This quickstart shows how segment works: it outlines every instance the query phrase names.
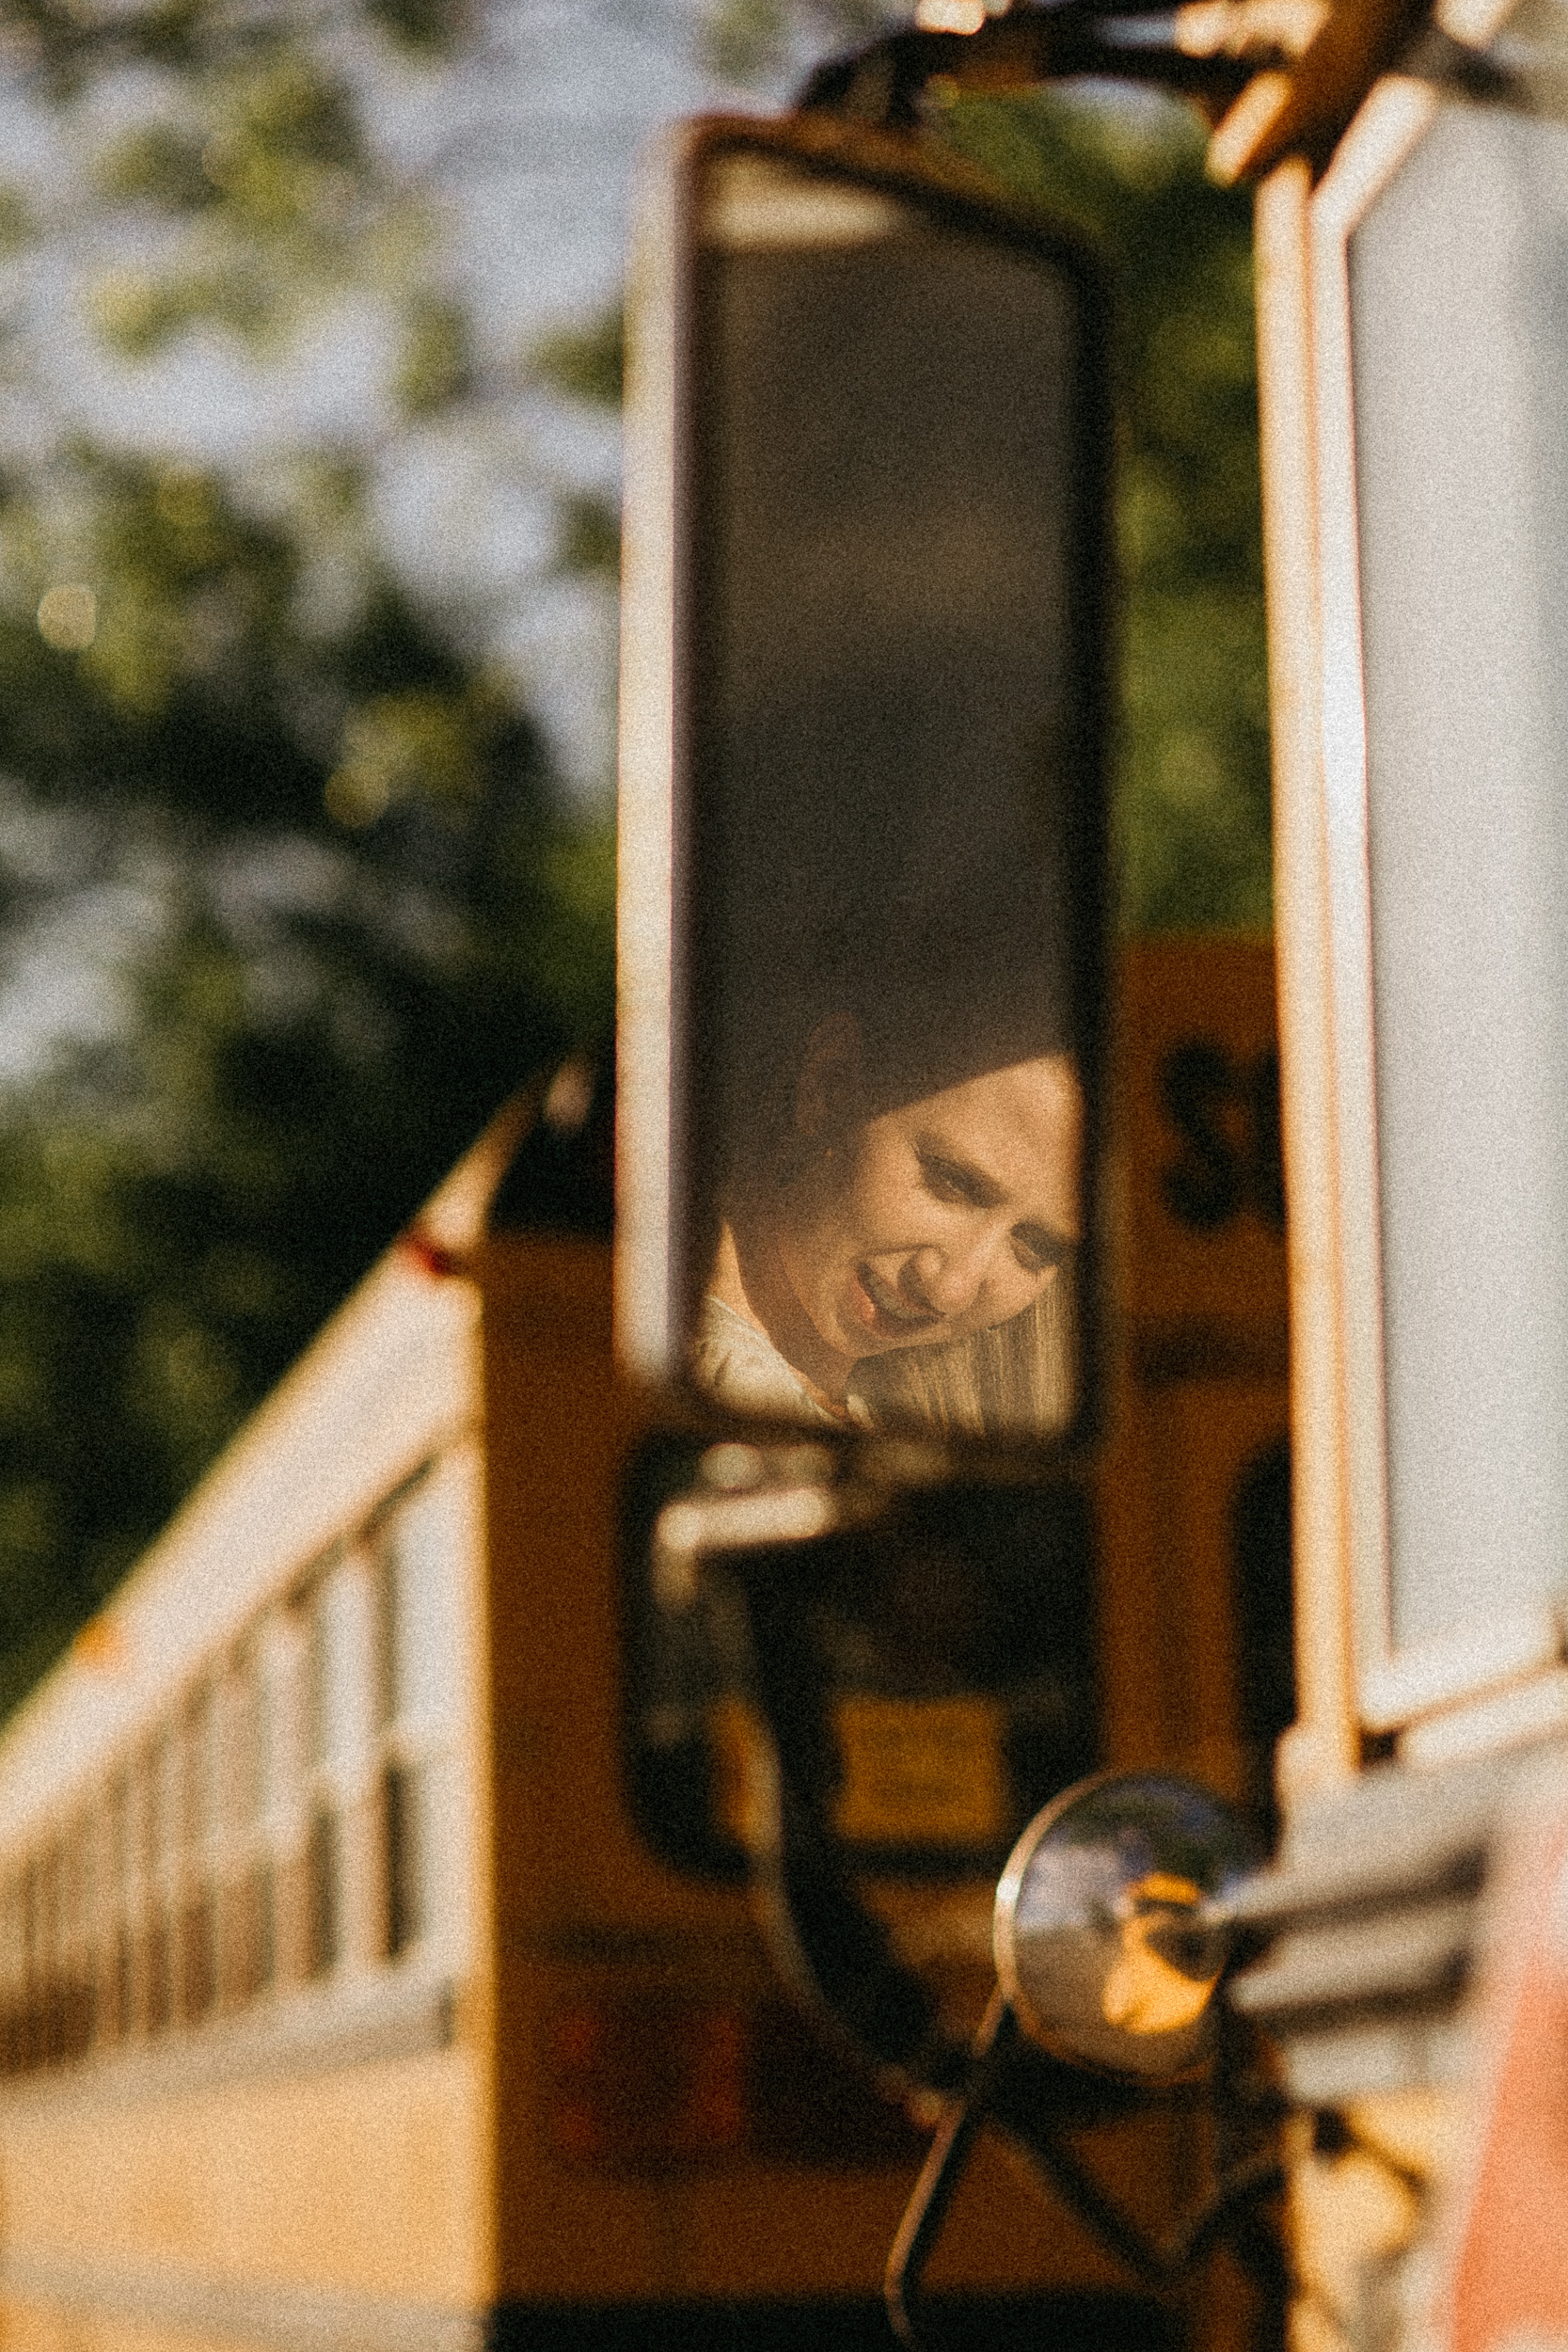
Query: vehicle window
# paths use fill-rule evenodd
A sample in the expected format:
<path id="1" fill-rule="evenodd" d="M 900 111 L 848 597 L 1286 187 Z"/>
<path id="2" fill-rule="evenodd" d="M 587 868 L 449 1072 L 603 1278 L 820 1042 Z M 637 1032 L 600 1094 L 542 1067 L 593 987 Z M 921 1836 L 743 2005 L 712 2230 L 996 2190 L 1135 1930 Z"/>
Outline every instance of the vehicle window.
<path id="1" fill-rule="evenodd" d="M 445 1907 L 434 1880 L 442 1856 L 441 1822 L 451 1793 L 451 1752 L 460 1721 L 462 1667 L 459 1571 L 463 1540 L 462 1503 L 458 1486 L 438 1469 L 409 1490 L 381 1520 L 374 1541 L 377 1670 L 377 1731 L 384 1955 L 394 1959 L 425 1937 Z"/>
<path id="2" fill-rule="evenodd" d="M 1561 1586 L 1568 1544 L 1568 121 L 1553 103 L 1548 76 L 1568 57 L 1568 9 L 1534 0 L 1511 20 L 1494 53 L 1521 103 L 1444 99 L 1431 131 L 1404 160 L 1353 234 L 1349 249 L 1377 1073 L 1392 1626 L 1396 1648 L 1453 1634 L 1486 1613 L 1536 1603 Z"/>

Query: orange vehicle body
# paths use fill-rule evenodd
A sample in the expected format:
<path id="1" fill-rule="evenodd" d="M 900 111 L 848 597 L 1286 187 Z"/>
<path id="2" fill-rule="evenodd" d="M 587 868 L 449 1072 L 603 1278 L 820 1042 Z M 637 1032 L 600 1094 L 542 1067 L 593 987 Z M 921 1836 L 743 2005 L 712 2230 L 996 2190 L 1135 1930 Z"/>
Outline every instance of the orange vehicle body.
<path id="1" fill-rule="evenodd" d="M 850 2074 L 784 1996 L 742 1888 L 693 1879 L 654 1855 L 631 1819 L 623 1765 L 621 1482 L 651 1412 L 614 1367 L 608 1242 L 509 1226 L 493 1204 L 519 1128 L 499 1121 L 243 1432 L 153 1550 L 0 1737 L 0 2312 L 8 2352 L 210 2352 L 239 2345 L 375 2347 L 880 2342 L 879 2274 L 922 2154 L 919 2134 Z M 1270 948 L 1260 942 L 1150 942 L 1126 950 L 1121 1056 L 1125 1198 L 1113 1427 L 1098 1487 L 1105 1760 L 1181 1767 L 1239 1796 L 1265 1796 L 1274 1722 L 1250 1692 L 1249 1577 L 1284 1591 L 1276 1496 L 1288 1407 Z M 989 2333 L 1051 2295 L 1064 2343 L 1146 2342 L 1157 2317 L 1000 2145 L 985 2145 L 960 2194 L 930 2280 Z M 1153 2213 L 1181 2194 L 1164 2143 L 1136 2135 L 1108 2146 L 1108 2165 Z M 990 1883 L 904 1898 L 904 1931 L 917 1945 L 934 1901 L 985 1950 Z"/>

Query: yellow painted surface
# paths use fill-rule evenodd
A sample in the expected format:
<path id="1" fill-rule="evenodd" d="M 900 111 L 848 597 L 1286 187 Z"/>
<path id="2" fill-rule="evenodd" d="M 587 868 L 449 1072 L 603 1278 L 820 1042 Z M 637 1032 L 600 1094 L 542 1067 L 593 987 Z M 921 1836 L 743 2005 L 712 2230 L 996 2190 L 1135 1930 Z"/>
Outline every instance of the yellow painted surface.
<path id="1" fill-rule="evenodd" d="M 641 1425 L 641 1411 L 610 1373 L 604 1258 L 589 1245 L 494 1242 L 484 1263 L 490 1530 L 491 1683 L 499 2016 L 497 2047 L 499 2275 L 505 2294 L 580 2294 L 586 2271 L 595 2296 L 832 2294 L 875 2289 L 915 2167 L 784 2169 L 735 2160 L 657 2178 L 574 2172 L 550 2155 L 534 2053 L 552 1953 L 578 1950 L 577 1982 L 592 1979 L 591 1955 L 622 1979 L 767 1985 L 768 1970 L 738 1894 L 681 1880 L 641 1846 L 622 1809 L 614 1507 L 624 1460 Z M 1148 943 L 1129 954 L 1128 1089 L 1134 1101 L 1141 1182 L 1125 1279 L 1141 1330 L 1241 1334 L 1232 1354 L 1246 1375 L 1150 1389 L 1127 1371 L 1102 1484 L 1107 1707 L 1113 1760 L 1197 1764 L 1227 1787 L 1242 1779 L 1227 1521 L 1237 1472 L 1285 1427 L 1284 1241 L 1257 1204 L 1260 1138 L 1239 1136 L 1243 1194 L 1235 1216 L 1206 1234 L 1176 1224 L 1157 1185 L 1181 1146 L 1161 1104 L 1161 1064 L 1171 1050 L 1198 1039 L 1229 1058 L 1239 1108 L 1273 1041 L 1273 971 L 1266 944 Z M 993 2151 L 954 2210 L 936 2271 L 951 2283 L 1125 2283 L 1080 2231 Z M 1108 2157 L 1118 2189 L 1162 2226 L 1172 2203 L 1164 2157 L 1137 2132 Z"/>
<path id="2" fill-rule="evenodd" d="M 1331 2158 L 1304 2155 L 1291 2165 L 1289 2203 L 1291 2240 L 1295 2286 L 1297 2342 L 1302 2352 L 1314 2352 L 1319 2344 L 1337 2352 L 1354 2340 L 1368 2266 L 1380 2256 L 1400 2251 L 1407 2245 L 1419 2220 L 1419 2201 L 1399 2176 L 1359 2148 Z"/>
<path id="3" fill-rule="evenodd" d="M 476 2118 L 481 2071 L 469 2054 L 454 2049 L 329 2074 L 224 2086 L 198 2096 L 29 2117 L 12 2108 L 0 2122 L 0 2201 L 8 2249 L 198 2273 L 218 2280 L 262 2280 L 416 2301 L 466 2304 L 483 2296 L 482 2186 Z"/>
<path id="4" fill-rule="evenodd" d="M 1243 1482 L 1251 1469 L 1289 1433 L 1287 1382 L 1278 1375 L 1271 1379 L 1192 1380 L 1164 1385 L 1141 1399 L 1141 1452 L 1159 1637 L 1152 1646 L 1161 1679 L 1159 1764 L 1186 1772 L 1231 1799 L 1247 1799 L 1249 1761 L 1240 1699 L 1241 1661 L 1236 1609 L 1233 1519 Z"/>
<path id="5" fill-rule="evenodd" d="M 1285 1233 L 1267 1207 L 1274 1144 L 1265 1108 L 1275 1036 L 1275 958 L 1267 941 L 1174 939 L 1136 943 L 1124 951 L 1117 1092 L 1129 1177 L 1117 1286 L 1120 1321 L 1108 1438 L 1097 1478 L 1101 1540 L 1101 1629 L 1109 1761 L 1122 1769 L 1180 1768 L 1233 1797 L 1245 1793 L 1249 1772 L 1239 1697 L 1233 1511 L 1245 1470 L 1289 1430 Z M 1181 1120 L 1179 1078 L 1183 1057 L 1199 1057 L 1213 1083 Z M 1207 1218 L 1180 1213 L 1184 1188 L 1210 1184 Z"/>
<path id="6" fill-rule="evenodd" d="M 64 2311 L 17 2298 L 5 2304 L 3 2342 L 7 2352 L 253 2352 L 252 2346 L 233 2338 L 180 2332 L 176 2334 L 150 2323 Z"/>
<path id="7" fill-rule="evenodd" d="M 469 2309 L 487 2301 L 493 2278 L 488 1974 L 483 1948 L 456 1991 L 456 2043 L 413 2056 L 334 2066 L 325 2051 L 294 2073 L 282 2067 L 181 2088 L 178 2032 L 158 2052 L 101 2053 L 87 2070 L 0 2088 L 0 2235 L 8 2257 L 80 2272 L 88 2297 L 116 2294 L 116 2279 L 202 2290 L 265 2288 Z M 478 1413 L 478 1290 L 467 1280 L 433 1279 L 407 1251 L 391 1252 L 243 1434 L 114 1602 L 92 1639 L 43 1685 L 0 1746 L 0 1840 L 28 1836 L 39 1808 L 71 1804 L 176 1704 L 190 1676 L 223 1662 L 226 1643 L 288 1593 L 325 1542 L 352 1535 L 403 1477 L 437 1454 L 459 1478 Z M 129 2311 L 51 2310 L 34 2286 L 7 2299 L 0 2328 L 6 2352 L 219 2352 L 219 2341 L 161 2330 Z M 473 1238 L 471 1192 L 499 1172 L 485 1148 L 467 1161 L 424 1214 L 436 1237 L 459 1252 Z M 477 1724 L 463 1727 L 470 1782 L 479 1779 Z M 221 2050 L 227 2026 L 204 2024 L 199 2047 Z M 470 1533 L 467 1584 L 477 1589 L 478 1519 Z M 285 1979 L 293 1966 L 286 1933 L 278 1962 Z M 372 1990 L 361 1963 L 355 2000 Z"/>
<path id="8" fill-rule="evenodd" d="M 1287 1308 L 1286 1244 L 1282 1225 L 1263 1206 L 1271 1173 L 1265 1163 L 1278 1150 L 1270 1114 L 1259 1116 L 1272 1086 L 1267 1066 L 1277 1049 L 1274 948 L 1266 938 L 1179 936 L 1130 943 L 1120 956 L 1122 996 L 1117 1096 L 1123 1148 L 1130 1171 L 1125 1304 L 1141 1327 L 1234 1326 L 1267 1336 L 1282 1356 Z M 1184 1133 L 1176 1114 L 1183 1060 L 1196 1051 L 1204 1058 L 1205 1083 L 1186 1095 L 1193 1124 Z M 1206 1216 L 1181 1214 L 1183 1181 L 1209 1188 Z"/>
<path id="9" fill-rule="evenodd" d="M 820 2283 L 809 2290 L 832 2295 L 879 2291 L 892 2238 L 914 2181 L 915 2164 L 896 2171 L 864 2174 L 773 2170 L 753 2183 L 693 2181 L 671 2198 L 668 2215 L 678 2231 L 683 2270 L 698 2293 L 798 2294 L 801 2249 L 810 2249 L 820 2267 Z M 928 2275 L 933 2291 L 996 2290 L 1049 2284 L 1124 2290 L 1128 2282 L 1069 2215 L 1039 2191 L 1000 2142 L 983 2141 L 957 2198 Z M 722 2281 L 738 2268 L 753 2283 L 726 2291 Z"/>
<path id="10" fill-rule="evenodd" d="M 590 1245 L 496 1244 L 486 1264 L 493 1717 L 499 2030 L 498 2036 L 499 2290 L 515 2296 L 592 2298 L 875 2293 L 918 2159 L 870 2170 L 768 2165 L 735 2155 L 663 2173 L 573 2168 L 552 2153 L 539 2047 L 548 2005 L 562 1989 L 714 1991 L 758 2002 L 774 1996 L 771 1973 L 741 1893 L 685 1880 L 657 1862 L 635 1836 L 622 1804 L 615 1512 L 623 1461 L 641 1423 L 637 1405 L 610 1373 L 607 1256 Z M 1038 2201 L 1009 2174 L 998 2200 L 981 2198 L 954 2241 L 964 2275 L 1005 2280 L 1037 2275 Z"/>
<path id="11" fill-rule="evenodd" d="M 636 1837 L 622 1804 L 614 1508 L 625 1456 L 642 1422 L 637 1405 L 610 1374 L 605 1259 L 589 1245 L 494 1244 L 485 1267 L 496 1848 L 499 2291 L 519 2297 L 635 2298 L 868 2294 L 879 2291 L 890 2243 L 918 2168 L 918 2148 L 895 2165 L 774 2165 L 735 2155 L 658 2173 L 571 2168 L 551 2152 L 539 2048 L 553 1986 L 711 1989 L 751 2001 L 771 1997 L 774 1979 L 741 1893 L 684 1879 L 657 1861 Z M 997 2151 L 986 2152 L 951 2217 L 932 2280 L 974 2287 L 1125 2285 L 1102 2254 Z M 1123 2153 L 1117 2182 L 1151 2171 L 1143 2145 Z"/>
<path id="12" fill-rule="evenodd" d="M 245 1524 L 245 1466 L 268 1434 L 300 1478 L 325 1444 L 341 1517 L 374 1503 L 358 1472 L 416 1457 L 437 1423 L 482 1432 L 483 1473 L 471 1625 L 476 1945 L 459 2000 L 458 2045 L 417 2058 L 264 2078 L 120 2105 L 0 2097 L 0 2229 L 11 2247 L 234 2282 L 261 2281 L 457 2307 L 502 2296 L 590 2301 L 874 2294 L 921 2153 L 786 2162 L 732 2148 L 660 2168 L 571 2158 L 551 2108 L 550 2025 L 562 2001 L 731 2003 L 748 2016 L 779 2000 L 777 1981 L 742 1892 L 683 1879 L 641 1844 L 623 1801 L 618 1512 L 624 1467 L 648 1416 L 611 1364 L 608 1248 L 499 1236 L 479 1247 L 470 1282 L 426 1293 L 399 1263 L 372 1278 L 388 1295 L 356 1308 L 223 1474 L 224 1526 Z M 1255 1216 L 1209 1236 L 1165 1232 L 1158 1200 L 1133 1201 L 1129 1304 L 1143 1327 L 1241 1328 L 1240 1375 L 1152 1386 L 1127 1359 L 1101 1487 L 1102 1617 L 1110 1756 L 1116 1763 L 1188 1761 L 1226 1786 L 1241 1772 L 1226 1518 L 1238 1466 L 1283 1422 L 1280 1242 Z M 931 2275 L 947 2287 L 1126 2286 L 1107 2259 L 997 2146 L 984 2145 L 956 2204 Z M 1141 1118 L 1159 1121 L 1158 1056 L 1195 1033 L 1214 1036 L 1243 1072 L 1268 1051 L 1272 969 L 1266 947 L 1240 946 L 1214 961 L 1187 943 L 1137 949 L 1131 1003 L 1142 1006 Z M 1191 2186 L 1158 2130 L 1099 2135 L 1090 2159 L 1151 2228 L 1164 2228 Z M 55 2315 L 17 2300 L 3 2313 L 2 2352 L 178 2352 L 148 2328 Z M 952 1891 L 898 1890 L 898 1933 L 908 1951 L 947 1941 Z M 159 1549 L 159 1591 L 203 1575 L 204 1505 Z M 865 2136 L 887 2121 L 870 2091 L 846 2091 L 844 2128 Z M 273 1583 L 288 1567 L 272 1521 L 259 1525 L 256 1576 Z M 1151 1135 L 1150 1181 L 1169 1158 L 1171 1137 Z M 70 1671 L 114 1671 L 113 1646 Z M 988 1979 L 982 1931 L 969 1972 Z M 1246 1263 L 1227 1287 L 1227 1249 Z M 182 2352 L 221 2352 L 186 2335 Z"/>

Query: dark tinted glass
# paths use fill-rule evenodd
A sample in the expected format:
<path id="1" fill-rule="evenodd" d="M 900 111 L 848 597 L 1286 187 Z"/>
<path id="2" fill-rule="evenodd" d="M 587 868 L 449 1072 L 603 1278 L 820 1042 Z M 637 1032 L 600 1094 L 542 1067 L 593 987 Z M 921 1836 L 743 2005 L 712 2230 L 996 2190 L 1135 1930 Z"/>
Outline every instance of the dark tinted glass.
<path id="1" fill-rule="evenodd" d="M 671 1268 L 672 1353 L 726 1410 L 769 1421 L 1038 1438 L 1059 1436 L 1080 1419 L 1101 1006 L 1103 403 L 1094 283 L 1076 247 L 935 190 L 825 169 L 770 141 L 728 137 L 702 149 L 688 169 L 683 331 L 675 349 L 672 1164 L 681 1199 Z"/>

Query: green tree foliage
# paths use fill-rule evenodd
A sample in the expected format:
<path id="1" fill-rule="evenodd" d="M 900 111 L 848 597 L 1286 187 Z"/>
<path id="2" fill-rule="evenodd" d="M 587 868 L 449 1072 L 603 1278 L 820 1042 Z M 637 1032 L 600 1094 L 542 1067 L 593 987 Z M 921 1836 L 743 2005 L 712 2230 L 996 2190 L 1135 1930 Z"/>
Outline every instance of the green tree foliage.
<path id="1" fill-rule="evenodd" d="M 448 0 L 359 6 L 334 18 L 267 0 L 130 0 L 101 8 L 89 0 L 0 0 L 0 54 L 36 101 L 51 108 L 60 135 L 56 163 L 26 194 L 11 187 L 2 207 L 13 236 L 85 248 L 87 303 L 105 342 L 127 356 L 149 357 L 202 322 L 240 336 L 255 348 L 274 347 L 328 296 L 354 289 L 404 297 L 410 309 L 407 373 L 416 400 L 428 399 L 432 364 L 444 383 L 452 370 L 451 324 L 426 274 L 436 256 L 436 210 L 426 187 L 397 166 L 374 125 L 371 92 L 415 58 L 435 66 L 458 44 L 461 20 Z"/>
<path id="2" fill-rule="evenodd" d="M 560 331 L 545 339 L 534 353 L 534 369 L 539 377 L 568 396 L 605 407 L 618 407 L 623 396 L 625 366 L 624 313 L 618 304 L 584 327 Z"/>
<path id="3" fill-rule="evenodd" d="M 561 797 L 538 726 L 483 649 L 483 612 L 438 612 L 404 584 L 376 538 L 375 473 L 395 467 L 402 427 L 467 433 L 504 469 L 517 460 L 475 358 L 469 320 L 443 275 L 438 209 L 375 136 L 373 98 L 400 75 L 440 70 L 464 28 L 444 0 L 398 0 L 322 16 L 266 1 L 0 1 L 0 41 L 55 123 L 55 167 L 0 196 L 0 238 L 83 301 L 102 341 L 122 358 L 151 358 L 197 329 L 269 358 L 344 296 L 379 307 L 391 356 L 365 443 L 221 467 L 90 445 L 55 409 L 19 305 L 5 351 L 10 405 L 0 408 L 0 1035 L 12 1056 L 0 1063 L 0 1708 L 15 1697 L 105 1595 L 238 1424 L 510 1092 L 574 1044 L 605 1037 L 612 1008 L 612 840 Z M 586 497 L 562 509 L 559 561 L 613 576 L 613 518 Z"/>
<path id="4" fill-rule="evenodd" d="M 0 862 L 13 996 L 40 941 L 97 947 L 107 1010 L 101 1041 L 80 1041 L 12 1093 L 0 1131 L 0 1699 L 15 1692 L 104 1594 L 235 1426 L 504 1097 L 534 1069 L 609 1024 L 610 888 L 606 842 L 560 816 L 538 735 L 514 695 L 370 564 L 330 628 L 301 617 L 306 564 L 297 532 L 245 509 L 210 475 L 76 454 L 92 605 L 52 645 L 38 627 L 38 509 L 15 492 L 0 512 L 9 596 L 0 602 Z"/>
<path id="5" fill-rule="evenodd" d="M 819 56 L 856 44 L 911 13 L 892 0 L 710 0 L 705 14 L 705 51 L 712 67 L 722 75 L 739 83 L 775 76 L 798 63 L 803 49 Z"/>

